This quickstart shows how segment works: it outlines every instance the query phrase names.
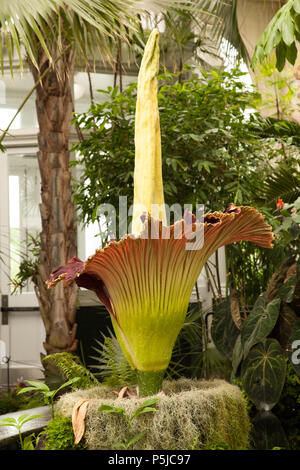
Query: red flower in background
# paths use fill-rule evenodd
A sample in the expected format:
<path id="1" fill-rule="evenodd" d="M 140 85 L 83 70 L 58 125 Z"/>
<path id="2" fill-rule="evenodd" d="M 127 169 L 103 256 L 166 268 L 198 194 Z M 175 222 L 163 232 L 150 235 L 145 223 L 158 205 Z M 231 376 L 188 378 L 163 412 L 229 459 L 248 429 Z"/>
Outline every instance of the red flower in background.
<path id="1" fill-rule="evenodd" d="M 284 204 L 283 200 L 279 198 L 276 205 L 278 210 L 282 210 L 284 206 Z"/>

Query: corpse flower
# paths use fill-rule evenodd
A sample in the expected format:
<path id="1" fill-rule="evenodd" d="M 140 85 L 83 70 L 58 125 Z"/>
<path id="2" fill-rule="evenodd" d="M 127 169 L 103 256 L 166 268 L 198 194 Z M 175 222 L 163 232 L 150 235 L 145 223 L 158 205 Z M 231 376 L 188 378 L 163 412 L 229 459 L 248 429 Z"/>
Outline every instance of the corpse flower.
<path id="1" fill-rule="evenodd" d="M 151 34 L 146 46 L 138 78 L 135 139 L 136 152 L 135 157 L 133 227 L 131 233 L 117 241 L 111 241 L 103 248 L 98 250 L 84 262 L 75 257 L 68 261 L 67 265 L 54 270 L 47 282 L 49 288 L 54 287 L 58 282 L 63 280 L 66 287 L 75 281 L 81 287 L 93 290 L 110 313 L 115 334 L 126 357 L 132 368 L 136 369 L 140 395 L 145 396 L 157 393 L 161 388 L 162 380 L 171 358 L 173 347 L 184 322 L 193 288 L 205 263 L 217 249 L 228 244 L 244 240 L 253 242 L 263 247 L 271 248 L 273 236 L 271 229 L 260 212 L 251 207 L 244 206 L 240 207 L 230 204 L 224 212 L 208 213 L 200 220 L 186 211 L 183 218 L 169 227 L 166 222 L 161 169 L 161 151 L 159 117 L 157 101 L 157 77 L 159 60 L 158 31 L 154 30 Z M 151 211 L 154 203 L 160 207 L 154 216 Z M 187 248 L 193 239 L 195 244 L 191 250 Z"/>

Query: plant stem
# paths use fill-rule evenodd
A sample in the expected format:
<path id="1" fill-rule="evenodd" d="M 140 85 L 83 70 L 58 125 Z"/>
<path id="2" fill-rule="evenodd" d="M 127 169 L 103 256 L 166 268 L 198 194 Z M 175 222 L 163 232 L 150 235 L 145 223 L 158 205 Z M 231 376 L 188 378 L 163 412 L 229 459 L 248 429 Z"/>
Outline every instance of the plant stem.
<path id="1" fill-rule="evenodd" d="M 161 391 L 163 379 L 165 372 L 165 370 L 161 371 L 137 371 L 137 376 L 139 391 L 139 396 L 144 397 L 154 395 Z"/>
<path id="2" fill-rule="evenodd" d="M 23 441 L 21 432 L 21 428 L 19 427 L 18 426 L 19 439 L 21 447 L 22 451 L 23 449 Z"/>

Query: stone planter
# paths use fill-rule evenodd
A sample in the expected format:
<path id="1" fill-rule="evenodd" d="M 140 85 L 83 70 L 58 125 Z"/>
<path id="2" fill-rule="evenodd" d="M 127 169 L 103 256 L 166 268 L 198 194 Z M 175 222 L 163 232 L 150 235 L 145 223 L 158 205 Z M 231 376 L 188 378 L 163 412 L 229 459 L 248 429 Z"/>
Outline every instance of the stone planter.
<path id="1" fill-rule="evenodd" d="M 132 421 L 131 434 L 134 435 L 147 429 L 146 435 L 134 445 L 133 449 L 140 450 L 185 450 L 206 449 L 215 444 L 224 443 L 226 448 L 235 450 L 247 448 L 250 425 L 244 400 L 238 387 L 232 385 L 222 380 L 207 381 L 186 379 L 182 379 L 175 381 L 163 381 L 163 394 L 158 395 L 157 411 L 141 415 Z M 144 402 L 146 398 L 126 398 L 118 399 L 113 393 L 112 389 L 106 386 L 99 386 L 86 390 L 79 390 L 62 396 L 56 404 L 56 413 L 62 416 L 71 417 L 74 405 L 81 399 L 90 399 L 85 422 L 86 426 L 84 436 L 89 450 L 100 450 L 113 449 L 115 444 L 125 441 L 127 428 L 124 417 L 116 414 L 99 413 L 99 407 L 104 404 L 124 408 L 127 415 L 131 415 L 134 410 Z"/>

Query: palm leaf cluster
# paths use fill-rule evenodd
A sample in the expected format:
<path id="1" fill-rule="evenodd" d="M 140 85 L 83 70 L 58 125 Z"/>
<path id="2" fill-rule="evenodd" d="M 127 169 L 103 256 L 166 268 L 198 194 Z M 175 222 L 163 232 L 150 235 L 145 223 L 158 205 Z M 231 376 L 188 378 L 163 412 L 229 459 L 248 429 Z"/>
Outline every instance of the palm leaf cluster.
<path id="1" fill-rule="evenodd" d="M 275 170 L 273 174 L 268 177 L 265 183 L 264 192 L 266 199 L 276 201 L 279 197 L 286 203 L 291 203 L 295 201 L 300 195 L 300 176 L 299 171 L 296 167 L 292 168 L 288 165 L 284 165 L 279 167 Z"/>
<path id="2" fill-rule="evenodd" d="M 4 66 L 3 57 L 6 52 L 12 73 L 13 72 L 15 55 L 16 53 L 21 70 L 24 64 L 23 56 L 24 52 L 36 67 L 38 50 L 41 46 L 49 60 L 53 59 L 53 47 L 57 48 L 62 51 L 68 45 L 86 58 L 88 54 L 94 55 L 98 47 L 103 55 L 108 45 L 106 38 L 118 35 L 125 39 L 127 30 L 136 28 L 131 0 L 118 0 L 114 1 L 102 0 L 67 0 L 46 0 L 42 2 L 35 0 L 11 0 L 2 0 L 0 10 L 0 22 L 2 37 L 1 48 L 0 52 L 2 71 Z"/>
<path id="3" fill-rule="evenodd" d="M 76 56 L 87 63 L 92 60 L 111 61 L 116 42 L 121 41 L 137 51 L 142 50 L 146 40 L 144 29 L 155 27 L 158 22 L 163 21 L 164 25 L 177 44 L 204 34 L 204 27 L 209 27 L 211 40 L 219 42 L 224 36 L 243 56 L 244 50 L 237 26 L 236 17 L 236 1 L 194 0 L 190 1 L 178 0 L 172 1 L 168 0 L 147 2 L 128 0 L 42 0 L 2 0 L 0 7 L 0 57 L 2 74 L 6 68 L 5 59 L 7 59 L 11 73 L 17 68 L 23 69 L 27 58 L 38 68 L 38 50 L 42 49 L 51 62 L 57 55 L 57 50 L 63 54 L 66 48 L 71 47 Z"/>

